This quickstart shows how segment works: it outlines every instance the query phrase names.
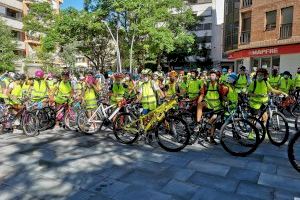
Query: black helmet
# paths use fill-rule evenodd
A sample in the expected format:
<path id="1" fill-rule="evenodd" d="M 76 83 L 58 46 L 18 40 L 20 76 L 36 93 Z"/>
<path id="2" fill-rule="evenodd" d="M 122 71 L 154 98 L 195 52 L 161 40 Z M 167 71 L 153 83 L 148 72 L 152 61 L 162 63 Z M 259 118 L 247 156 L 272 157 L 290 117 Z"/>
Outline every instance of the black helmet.
<path id="1" fill-rule="evenodd" d="M 61 75 L 64 76 L 70 76 L 70 73 L 67 71 L 63 71 Z"/>
<path id="2" fill-rule="evenodd" d="M 13 78 L 14 80 L 19 81 L 17 80 L 22 80 L 22 75 L 18 73 L 16 73 Z"/>

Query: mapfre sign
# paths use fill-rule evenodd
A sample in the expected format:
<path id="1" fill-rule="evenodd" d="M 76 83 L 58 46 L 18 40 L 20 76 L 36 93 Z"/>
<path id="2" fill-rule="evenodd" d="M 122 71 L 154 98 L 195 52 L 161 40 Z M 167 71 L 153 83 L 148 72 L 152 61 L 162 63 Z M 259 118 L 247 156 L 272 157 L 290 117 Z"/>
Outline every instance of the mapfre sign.
<path id="1" fill-rule="evenodd" d="M 278 52 L 278 48 L 269 48 L 267 49 L 263 49 L 253 50 L 249 52 L 250 56 L 256 56 L 267 55 L 278 54 L 279 50 Z"/>
<path id="2" fill-rule="evenodd" d="M 237 51 L 232 53 L 229 53 L 228 58 L 229 59 L 237 59 L 249 57 L 256 57 L 269 56 L 276 55 L 287 54 L 300 53 L 300 44 L 296 44 L 292 45 L 285 45 L 276 47 L 262 48 L 250 49 Z"/>

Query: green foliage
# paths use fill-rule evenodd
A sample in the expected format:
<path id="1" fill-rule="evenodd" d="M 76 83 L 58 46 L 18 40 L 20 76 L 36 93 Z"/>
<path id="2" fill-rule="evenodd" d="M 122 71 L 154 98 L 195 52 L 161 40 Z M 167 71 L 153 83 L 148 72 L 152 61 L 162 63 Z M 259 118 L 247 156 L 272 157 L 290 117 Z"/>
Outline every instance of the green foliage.
<path id="1" fill-rule="evenodd" d="M 13 71 L 14 69 L 14 61 L 19 57 L 17 56 L 16 56 L 14 52 L 17 46 L 17 44 L 15 40 L 12 35 L 11 31 L 4 21 L 0 19 L 0 71 Z"/>
<path id="2" fill-rule="evenodd" d="M 55 20 L 55 16 L 54 12 L 55 12 L 52 8 L 51 4 L 48 2 L 41 2 L 37 3 L 31 3 L 30 5 L 30 9 L 29 13 L 25 16 L 23 17 L 23 21 L 24 25 L 23 30 L 29 32 L 48 33 L 52 26 Z"/>

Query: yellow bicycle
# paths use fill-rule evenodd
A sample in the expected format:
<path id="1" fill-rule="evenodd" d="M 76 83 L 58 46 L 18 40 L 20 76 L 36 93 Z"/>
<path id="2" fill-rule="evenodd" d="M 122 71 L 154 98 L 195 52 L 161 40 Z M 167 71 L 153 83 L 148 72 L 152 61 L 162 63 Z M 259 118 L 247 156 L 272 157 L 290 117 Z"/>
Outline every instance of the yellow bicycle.
<path id="1" fill-rule="evenodd" d="M 142 115 L 137 117 L 131 113 L 124 112 L 119 114 L 116 118 L 114 122 L 114 134 L 118 141 L 125 144 L 132 144 L 137 141 L 140 136 L 149 136 L 151 132 L 155 132 L 155 137 L 158 143 L 161 147 L 167 151 L 173 152 L 177 152 L 181 150 L 188 145 L 190 137 L 190 133 L 189 128 L 187 124 L 183 118 L 174 115 L 174 108 L 176 108 L 178 104 L 177 98 L 172 100 L 165 102 L 157 108 L 146 115 Z"/>

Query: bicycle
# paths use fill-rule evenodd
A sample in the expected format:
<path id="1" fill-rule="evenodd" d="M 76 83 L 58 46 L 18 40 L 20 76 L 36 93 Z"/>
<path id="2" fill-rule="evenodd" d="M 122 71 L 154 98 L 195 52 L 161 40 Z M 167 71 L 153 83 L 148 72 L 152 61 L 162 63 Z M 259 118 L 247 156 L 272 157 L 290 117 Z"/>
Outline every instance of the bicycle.
<path id="1" fill-rule="evenodd" d="M 298 131 L 292 138 L 289 143 L 288 146 L 288 157 L 290 162 L 295 169 L 299 172 L 300 172 L 300 131 Z"/>
<path id="2" fill-rule="evenodd" d="M 254 116 L 253 117 L 250 113 L 250 109 L 248 105 L 248 101 L 244 100 L 244 104 L 241 104 L 240 108 L 238 113 L 240 117 L 248 120 L 252 122 L 255 126 L 259 126 L 259 134 L 260 142 L 261 144 L 264 140 L 267 133 L 269 139 L 272 144 L 276 146 L 280 146 L 284 144 L 288 139 L 289 135 L 289 128 L 287 120 L 283 114 L 279 111 L 277 107 L 274 103 L 271 95 L 267 104 L 262 106 L 262 107 L 259 111 L 259 113 Z M 268 118 L 266 124 L 262 123 L 262 118 L 265 112 L 269 113 L 268 114 Z"/>
<path id="3" fill-rule="evenodd" d="M 38 127 L 40 131 L 43 131 L 54 128 L 57 121 L 59 122 L 60 126 L 64 128 L 65 129 L 75 131 L 77 130 L 77 114 L 79 111 L 81 107 L 79 102 L 74 103 L 73 101 L 68 98 L 65 103 L 61 105 L 56 107 L 52 106 L 47 106 L 43 107 L 39 101 L 40 106 L 36 109 L 33 111 L 38 118 L 39 120 Z"/>
<path id="4" fill-rule="evenodd" d="M 125 99 L 121 101 L 117 104 L 110 105 L 107 103 L 102 99 L 101 98 L 98 102 L 99 105 L 98 108 L 89 115 L 88 111 L 84 110 L 82 111 L 78 114 L 77 123 L 78 126 L 80 131 L 86 134 L 91 135 L 101 130 L 104 126 L 109 128 L 110 125 L 113 124 L 113 120 L 115 117 L 120 111 L 127 103 Z M 111 129 L 113 129 L 112 126 Z"/>
<path id="5" fill-rule="evenodd" d="M 163 103 L 154 110 L 145 115 L 142 115 L 137 118 L 131 113 L 125 112 L 119 113 L 114 122 L 113 131 L 115 136 L 118 141 L 124 144 L 132 144 L 138 140 L 140 136 L 147 137 L 151 140 L 150 132 L 155 131 L 155 137 L 160 147 L 167 151 L 173 152 L 177 152 L 181 150 L 187 146 L 189 141 L 190 136 L 190 132 L 187 124 L 182 117 L 175 116 L 173 108 L 179 104 L 176 98 L 171 100 Z"/>
<path id="6" fill-rule="evenodd" d="M 0 104 L 0 117 L 1 115 L 0 122 L 0 132 L 3 133 L 4 129 L 12 129 L 13 131 L 12 124 L 14 124 L 19 118 L 20 122 L 20 127 L 22 127 L 23 132 L 25 135 L 30 137 L 35 136 L 39 134 L 39 132 L 36 125 L 37 125 L 37 121 L 38 121 L 36 117 L 33 113 L 29 111 L 32 107 L 34 105 L 30 105 L 28 99 L 22 99 L 21 102 L 23 106 L 20 110 L 19 109 L 15 115 L 11 114 L 9 110 L 13 108 L 4 104 Z"/>

